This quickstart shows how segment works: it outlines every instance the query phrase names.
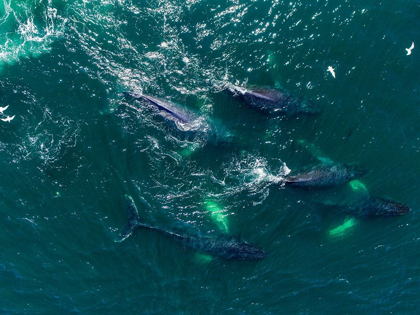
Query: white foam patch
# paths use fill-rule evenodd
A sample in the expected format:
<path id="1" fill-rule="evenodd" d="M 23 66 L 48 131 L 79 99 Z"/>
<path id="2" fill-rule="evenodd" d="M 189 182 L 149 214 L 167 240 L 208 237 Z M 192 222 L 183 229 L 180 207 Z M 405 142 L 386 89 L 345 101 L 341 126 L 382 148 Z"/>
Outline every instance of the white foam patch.
<path id="1" fill-rule="evenodd" d="M 269 196 L 269 187 L 274 184 L 282 185 L 284 181 L 284 178 L 290 171 L 286 164 L 280 161 L 267 161 L 267 159 L 247 153 L 243 153 L 241 156 L 234 160 L 229 162 L 223 166 L 225 170 L 225 176 L 224 181 L 226 185 L 224 188 L 225 195 L 235 195 L 245 190 L 250 195 L 254 196 L 255 200 L 253 205 L 262 203 Z"/>
<path id="2" fill-rule="evenodd" d="M 129 6 L 127 2 L 101 2 L 101 5 L 86 5 L 78 0 L 68 5 L 69 21 L 67 25 L 68 32 L 66 36 L 70 39 L 65 43 L 68 51 L 81 51 L 86 54 L 93 65 L 88 75 L 109 87 L 109 111 L 118 106 L 121 100 L 118 92 L 130 90 L 138 91 L 144 90 L 154 94 L 162 89 L 163 83 L 179 94 L 188 95 L 203 95 L 213 87 L 196 83 L 207 80 L 211 81 L 220 77 L 225 65 L 221 68 L 207 66 L 199 55 L 188 51 L 180 36 L 180 31 L 177 26 L 179 21 L 186 16 L 185 6 L 180 6 L 168 0 L 153 2 L 147 7 L 140 4 Z M 147 45 L 133 42 L 131 36 L 127 36 L 127 20 L 121 19 L 119 14 L 121 10 L 143 15 L 154 19 L 156 23 L 151 31 L 158 35 L 159 39 L 155 44 Z M 191 31 L 195 31 L 196 27 L 191 25 Z M 184 33 L 188 30 L 190 26 L 186 26 Z M 104 45 L 107 49 L 101 49 Z"/>
<path id="3" fill-rule="evenodd" d="M 13 64 L 17 62 L 22 58 L 37 57 L 51 50 L 51 45 L 58 37 L 62 35 L 66 20 L 59 15 L 56 8 L 52 7 L 50 1 L 46 7 L 42 16 L 35 16 L 35 4 L 31 2 L 19 2 L 19 5 L 9 3 L 2 1 L 5 9 L 4 15 L 0 17 L 0 28 L 10 31 L 3 33 L 0 37 L 0 67 L 6 64 Z"/>
<path id="4" fill-rule="evenodd" d="M 286 163 L 283 164 L 284 170 L 284 174 L 285 176 L 289 174 L 291 171 L 291 169 L 287 167 Z"/>
<path id="5" fill-rule="evenodd" d="M 241 171 L 244 175 L 245 183 L 250 187 L 259 186 L 262 184 L 277 184 L 282 183 L 287 172 L 291 172 L 289 170 L 284 162 L 281 170 L 276 170 L 270 171 L 268 163 L 266 159 L 260 158 L 256 158 L 255 161 L 248 164 L 250 168 L 248 169 L 242 169 Z"/>
<path id="6" fill-rule="evenodd" d="M 44 112 L 44 116 L 42 121 L 40 121 L 34 129 L 28 131 L 27 139 L 24 139 L 23 144 L 28 150 L 27 159 L 31 156 L 38 158 L 45 164 L 51 164 L 59 160 L 69 148 L 76 146 L 77 140 L 80 133 L 80 127 L 78 122 L 72 120 L 67 117 L 60 117 L 53 119 L 52 113 L 46 108 Z"/>

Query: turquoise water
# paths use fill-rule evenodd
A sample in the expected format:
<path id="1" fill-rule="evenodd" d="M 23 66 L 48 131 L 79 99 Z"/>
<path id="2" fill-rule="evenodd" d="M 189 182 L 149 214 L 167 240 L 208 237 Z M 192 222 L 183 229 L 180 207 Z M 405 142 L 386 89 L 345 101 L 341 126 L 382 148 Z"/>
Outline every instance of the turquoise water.
<path id="1" fill-rule="evenodd" d="M 82 313 L 201 314 L 417 314 L 419 306 L 420 284 L 420 224 L 417 219 L 420 170 L 419 47 L 408 56 L 405 50 L 413 42 L 419 46 L 420 4 L 413 0 L 376 2 L 352 1 L 169 1 L 51 1 L 3 1 L 0 5 L 0 106 L 10 105 L 4 114 L 16 117 L 9 123 L 0 121 L 0 144 L 2 159 L 0 195 L 1 226 L 0 233 L 1 311 L 6 314 Z M 346 214 L 331 212 L 322 203 L 354 198 L 367 192 L 346 186 L 316 192 L 298 191 L 277 185 L 288 171 L 320 162 L 316 152 L 337 163 L 359 162 L 372 171 L 360 181 L 372 196 L 387 196 L 411 206 L 412 211 L 403 217 L 358 220 L 339 237 L 332 237 L 330 232 L 348 221 Z M 122 243 L 115 242 L 126 221 L 123 197 L 131 194 L 144 221 L 162 228 L 211 235 L 230 233 L 268 250 L 269 257 L 259 262 L 231 261 L 202 257 L 154 231 L 140 230 Z M 207 117 L 219 120 L 243 140 L 239 145 L 215 146 L 183 139 L 142 103 L 126 100 L 120 92 L 133 90 L 176 102 Z M 221 92 L 214 85 L 222 81 L 244 86 L 277 86 L 318 103 L 324 110 L 319 116 L 267 118 Z M 335 80 L 327 70 L 328 66 L 335 68 Z"/>

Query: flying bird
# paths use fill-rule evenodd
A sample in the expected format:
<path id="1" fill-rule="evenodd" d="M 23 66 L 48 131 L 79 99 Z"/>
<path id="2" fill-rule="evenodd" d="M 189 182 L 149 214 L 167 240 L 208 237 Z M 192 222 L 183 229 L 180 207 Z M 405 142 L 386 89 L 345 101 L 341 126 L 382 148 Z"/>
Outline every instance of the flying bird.
<path id="1" fill-rule="evenodd" d="M 0 113 L 2 113 L 10 106 L 8 105 L 4 107 L 0 107 Z"/>
<path id="2" fill-rule="evenodd" d="M 5 118 L 0 118 L 2 121 L 9 122 L 10 124 L 10 121 L 14 119 L 15 115 L 11 117 L 9 116 L 8 116 Z"/>
<path id="3" fill-rule="evenodd" d="M 328 70 L 335 79 L 335 73 L 333 68 L 331 67 L 333 66 L 329 66 L 328 69 Z"/>
<path id="4" fill-rule="evenodd" d="M 412 51 L 414 48 L 414 42 L 412 42 L 412 46 L 411 44 L 410 48 L 406 48 L 407 54 L 407 55 L 411 55 Z"/>

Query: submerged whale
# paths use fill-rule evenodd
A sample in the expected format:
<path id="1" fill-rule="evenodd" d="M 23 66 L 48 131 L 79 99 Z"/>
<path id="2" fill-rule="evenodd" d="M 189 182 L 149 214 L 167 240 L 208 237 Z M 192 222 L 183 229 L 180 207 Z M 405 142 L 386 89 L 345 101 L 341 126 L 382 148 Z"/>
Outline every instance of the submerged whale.
<path id="1" fill-rule="evenodd" d="M 224 127 L 219 121 L 207 119 L 194 112 L 174 103 L 143 94 L 128 91 L 122 93 L 127 97 L 144 101 L 155 108 L 163 119 L 180 131 L 189 138 L 198 138 L 214 145 L 228 143 L 232 143 L 237 141 L 237 137 Z"/>
<path id="2" fill-rule="evenodd" d="M 139 218 L 138 211 L 131 196 L 126 196 L 126 208 L 128 221 L 122 231 L 120 241 L 122 241 L 131 235 L 136 230 L 139 228 L 145 228 L 156 231 L 180 242 L 185 246 L 198 252 L 206 253 L 214 256 L 218 256 L 227 259 L 259 260 L 260 259 L 266 258 L 267 254 L 264 250 L 257 246 L 248 243 L 235 236 L 226 236 L 226 235 L 217 237 L 205 236 L 196 236 L 180 234 L 170 231 L 168 231 L 142 223 Z"/>
<path id="3" fill-rule="evenodd" d="M 232 85 L 229 85 L 225 90 L 229 92 L 249 106 L 266 114 L 273 115 L 287 115 L 310 114 L 316 114 L 320 112 L 320 108 L 308 101 L 298 98 L 287 92 L 274 88 L 244 88 Z"/>
<path id="4" fill-rule="evenodd" d="M 368 170 L 356 164 L 329 164 L 327 165 L 319 165 L 307 168 L 297 172 L 296 174 L 292 172 L 285 179 L 285 184 L 292 187 L 311 188 L 321 188 L 341 185 L 358 178 L 365 176 L 368 172 Z"/>
<path id="5" fill-rule="evenodd" d="M 330 206 L 337 207 L 341 209 L 341 211 L 358 217 L 366 217 L 389 216 L 399 216 L 405 214 L 411 210 L 407 205 L 385 198 L 368 196 L 362 198 L 355 202 L 351 204 L 327 205 Z"/>

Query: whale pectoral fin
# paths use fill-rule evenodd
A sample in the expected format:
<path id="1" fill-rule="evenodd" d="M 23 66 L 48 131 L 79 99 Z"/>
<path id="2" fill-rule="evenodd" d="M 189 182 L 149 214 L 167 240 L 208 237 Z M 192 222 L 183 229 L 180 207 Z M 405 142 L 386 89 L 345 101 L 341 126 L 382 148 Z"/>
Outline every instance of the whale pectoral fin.
<path id="1" fill-rule="evenodd" d="M 359 180 L 356 179 L 349 182 L 350 187 L 355 191 L 359 191 L 363 193 L 368 193 L 368 190 L 365 184 Z"/>
<path id="2" fill-rule="evenodd" d="M 228 221 L 226 211 L 225 211 L 223 206 L 216 202 L 211 200 L 205 200 L 204 205 L 205 209 L 210 212 L 210 216 L 212 220 L 218 227 L 221 231 L 225 233 L 229 233 Z"/>
<path id="3" fill-rule="evenodd" d="M 329 233 L 330 236 L 335 237 L 343 236 L 349 232 L 350 228 L 354 227 L 357 223 L 357 219 L 353 218 L 355 217 L 348 216 L 343 223 L 339 226 L 335 227 L 335 228 L 330 230 Z"/>
<path id="4" fill-rule="evenodd" d="M 212 256 L 207 254 L 197 253 L 196 253 L 195 257 L 197 262 L 205 264 L 209 263 L 215 258 Z"/>

